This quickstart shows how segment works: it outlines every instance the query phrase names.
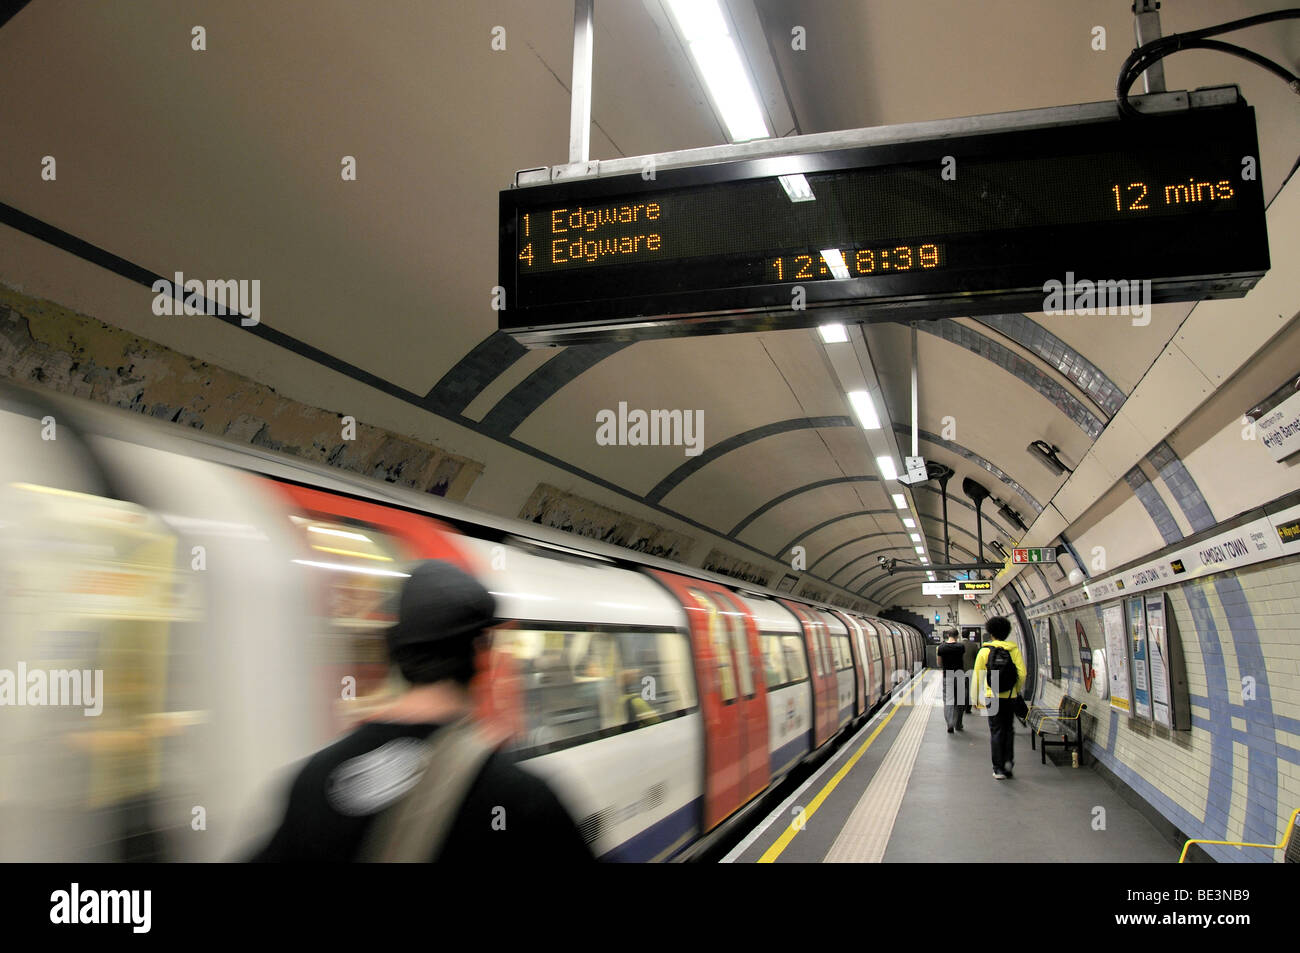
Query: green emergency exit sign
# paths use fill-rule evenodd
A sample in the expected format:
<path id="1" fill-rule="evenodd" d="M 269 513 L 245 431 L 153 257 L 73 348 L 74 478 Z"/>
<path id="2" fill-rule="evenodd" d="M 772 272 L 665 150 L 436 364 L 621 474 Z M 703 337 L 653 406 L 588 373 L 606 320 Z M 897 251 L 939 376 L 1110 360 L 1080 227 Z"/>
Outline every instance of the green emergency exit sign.
<path id="1" fill-rule="evenodd" d="M 1056 563 L 1056 547 L 1047 547 L 1045 548 L 1014 548 L 1012 563 L 1017 564 L 1042 563 Z"/>

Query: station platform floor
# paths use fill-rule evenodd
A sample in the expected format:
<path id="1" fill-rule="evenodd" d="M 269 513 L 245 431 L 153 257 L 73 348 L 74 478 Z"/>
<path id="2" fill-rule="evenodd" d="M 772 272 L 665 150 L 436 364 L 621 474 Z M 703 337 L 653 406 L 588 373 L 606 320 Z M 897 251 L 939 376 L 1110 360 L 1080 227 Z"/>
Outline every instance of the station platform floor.
<path id="1" fill-rule="evenodd" d="M 1174 863 L 1179 853 L 1147 820 L 1089 766 L 1041 764 L 1039 751 L 1031 750 L 1028 730 L 1016 722 L 1014 777 L 1003 781 L 993 778 L 987 722 L 974 708 L 964 719 L 964 731 L 947 734 L 943 713 L 940 672 L 927 670 L 878 711 L 840 750 L 723 858 L 723 862 L 831 863 L 836 862 L 1071 862 L 1125 862 Z"/>

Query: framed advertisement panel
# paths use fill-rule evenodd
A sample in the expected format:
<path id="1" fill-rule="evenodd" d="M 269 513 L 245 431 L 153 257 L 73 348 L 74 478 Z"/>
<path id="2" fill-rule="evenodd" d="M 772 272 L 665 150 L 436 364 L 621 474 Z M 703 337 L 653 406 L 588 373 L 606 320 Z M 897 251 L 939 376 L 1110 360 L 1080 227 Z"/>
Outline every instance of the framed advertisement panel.
<path id="1" fill-rule="evenodd" d="M 1105 635 L 1109 690 L 1111 707 L 1125 713 L 1130 713 L 1132 709 L 1131 698 L 1129 654 L 1122 606 L 1117 603 L 1103 609 L 1103 623 Z"/>
<path id="2" fill-rule="evenodd" d="M 1133 699 L 1132 716 L 1151 721 L 1152 715 L 1147 629 L 1144 600 L 1140 596 L 1125 601 L 1131 654 Z"/>
<path id="3" fill-rule="evenodd" d="M 1190 730 L 1190 702 L 1180 643 L 1172 615 L 1168 610 L 1165 594 L 1161 592 L 1145 596 L 1145 608 L 1151 676 L 1151 696 L 1154 723 L 1176 730 Z"/>
<path id="4" fill-rule="evenodd" d="M 1165 608 L 1163 593 L 1145 596 L 1145 611 L 1147 627 L 1147 639 L 1149 654 L 1150 684 L 1152 718 L 1155 723 L 1167 727 L 1172 727 L 1171 682 L 1167 639 L 1164 620 Z"/>

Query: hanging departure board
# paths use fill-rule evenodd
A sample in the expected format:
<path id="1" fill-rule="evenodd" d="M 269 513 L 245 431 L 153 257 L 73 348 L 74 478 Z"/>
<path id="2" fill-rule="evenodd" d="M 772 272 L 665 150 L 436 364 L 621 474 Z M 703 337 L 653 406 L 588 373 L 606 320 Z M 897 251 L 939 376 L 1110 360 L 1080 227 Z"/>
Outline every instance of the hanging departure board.
<path id="1" fill-rule="evenodd" d="M 651 178 L 636 174 L 572 179 L 502 191 L 500 205 L 500 328 L 528 345 L 808 326 L 836 320 L 904 319 L 1046 309 L 1048 282 L 1061 283 L 1061 308 L 1122 307 L 1145 290 L 1154 302 L 1244 295 L 1269 266 L 1253 109 L 1241 103 L 1131 120 L 1110 119 L 704 165 L 660 171 Z"/>

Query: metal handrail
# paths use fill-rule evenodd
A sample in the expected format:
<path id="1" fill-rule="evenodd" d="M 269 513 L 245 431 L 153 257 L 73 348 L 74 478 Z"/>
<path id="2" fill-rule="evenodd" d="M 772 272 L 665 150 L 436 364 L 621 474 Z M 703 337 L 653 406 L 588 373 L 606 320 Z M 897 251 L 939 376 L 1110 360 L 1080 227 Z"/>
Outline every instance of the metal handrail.
<path id="1" fill-rule="evenodd" d="M 1300 807 L 1292 812 L 1285 834 L 1281 842 L 1277 844 L 1266 844 L 1205 839 L 1187 839 L 1178 861 L 1179 865 L 1183 863 L 1191 844 L 1208 844 L 1243 847 L 1267 848 L 1273 850 L 1284 849 L 1289 842 L 1296 823 L 1297 817 L 1300 813 Z"/>

